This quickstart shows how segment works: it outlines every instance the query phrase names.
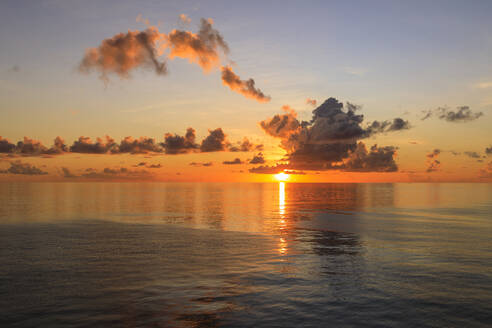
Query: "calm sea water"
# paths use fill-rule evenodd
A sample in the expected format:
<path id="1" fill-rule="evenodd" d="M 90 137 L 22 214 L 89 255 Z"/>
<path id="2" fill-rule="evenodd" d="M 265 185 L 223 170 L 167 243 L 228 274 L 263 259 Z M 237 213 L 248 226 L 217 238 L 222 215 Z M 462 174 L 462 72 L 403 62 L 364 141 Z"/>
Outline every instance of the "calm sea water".
<path id="1" fill-rule="evenodd" d="M 483 327 L 492 324 L 492 184 L 265 184 L 68 183 L 0 183 L 0 327 L 7 327 L 375 327 Z"/>

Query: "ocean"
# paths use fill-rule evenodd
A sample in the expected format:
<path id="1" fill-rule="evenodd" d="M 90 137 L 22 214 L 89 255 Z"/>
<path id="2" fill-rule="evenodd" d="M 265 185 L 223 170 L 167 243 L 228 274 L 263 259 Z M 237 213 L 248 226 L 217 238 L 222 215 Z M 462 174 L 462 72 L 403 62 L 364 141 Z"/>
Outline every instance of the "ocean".
<path id="1" fill-rule="evenodd" d="M 254 183 L 0 183 L 0 327 L 466 327 L 489 327 L 492 322 L 492 184 L 340 184 Z"/>

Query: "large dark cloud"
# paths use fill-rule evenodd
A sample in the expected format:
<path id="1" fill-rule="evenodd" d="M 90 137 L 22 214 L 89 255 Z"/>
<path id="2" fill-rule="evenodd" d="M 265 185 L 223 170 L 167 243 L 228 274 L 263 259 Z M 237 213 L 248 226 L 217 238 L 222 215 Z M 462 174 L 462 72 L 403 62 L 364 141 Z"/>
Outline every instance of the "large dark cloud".
<path id="1" fill-rule="evenodd" d="M 153 138 L 143 137 L 136 139 L 130 136 L 123 138 L 118 148 L 117 152 L 122 153 L 140 154 L 144 153 L 155 152 L 161 152 L 162 148 L 157 144 Z"/>
<path id="2" fill-rule="evenodd" d="M 287 106 L 282 107 L 285 113 L 276 115 L 269 119 L 263 121 L 259 124 L 267 134 L 280 139 L 280 146 L 287 152 L 285 160 L 289 162 L 281 169 L 318 170 L 336 169 L 348 171 L 364 171 L 389 172 L 398 170 L 394 159 L 396 152 L 396 147 L 380 147 L 374 146 L 368 151 L 363 143 L 357 141 L 381 133 L 393 132 L 406 129 L 410 126 L 408 122 L 400 118 L 396 118 L 390 121 L 375 121 L 367 126 L 363 126 L 364 116 L 356 113 L 361 107 L 348 103 L 344 111 L 344 104 L 333 98 L 329 98 L 313 111 L 312 119 L 308 122 L 298 120 L 295 112 Z"/>
<path id="3" fill-rule="evenodd" d="M 6 170 L 0 170 L 0 173 L 9 174 L 31 175 L 45 175 L 49 173 L 43 171 L 35 166 L 28 163 L 24 163 L 20 161 L 11 161 L 10 163 L 9 161 L 10 167 Z"/>
<path id="4" fill-rule="evenodd" d="M 487 155 L 492 155 L 492 146 L 488 147 L 485 149 L 486 156 Z"/>
<path id="5" fill-rule="evenodd" d="M 420 120 L 425 120 L 433 116 L 435 116 L 442 120 L 450 122 L 466 122 L 475 120 L 483 116 L 483 112 L 474 112 L 467 106 L 461 106 L 456 108 L 456 110 L 451 110 L 446 107 L 441 107 L 431 110 L 423 111 L 423 116 Z"/>
<path id="6" fill-rule="evenodd" d="M 229 47 L 220 32 L 214 28 L 212 20 L 201 18 L 200 27 L 197 33 L 189 31 L 174 29 L 168 34 L 159 32 L 158 27 L 150 26 L 147 21 L 148 28 L 144 31 L 130 31 L 118 34 L 102 41 L 98 48 L 88 48 L 79 65 L 79 71 L 85 73 L 97 71 L 106 84 L 109 80 L 109 74 L 115 74 L 122 78 L 129 78 L 132 71 L 139 68 L 150 68 L 159 75 L 167 74 L 167 59 L 181 58 L 197 64 L 206 72 L 221 66 L 223 84 L 246 97 L 254 99 L 260 102 L 266 102 L 271 99 L 256 88 L 254 79 L 242 80 L 233 71 L 229 66 L 224 66 L 223 62 L 229 52 Z"/>

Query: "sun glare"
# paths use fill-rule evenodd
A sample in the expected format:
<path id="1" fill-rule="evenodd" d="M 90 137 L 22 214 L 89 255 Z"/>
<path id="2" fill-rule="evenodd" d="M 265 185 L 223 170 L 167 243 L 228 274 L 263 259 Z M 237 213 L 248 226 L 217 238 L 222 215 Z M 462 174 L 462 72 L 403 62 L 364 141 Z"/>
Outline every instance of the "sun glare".
<path id="1" fill-rule="evenodd" d="M 274 175 L 274 176 L 277 181 L 287 181 L 289 179 L 289 175 L 283 172 L 279 173 Z"/>

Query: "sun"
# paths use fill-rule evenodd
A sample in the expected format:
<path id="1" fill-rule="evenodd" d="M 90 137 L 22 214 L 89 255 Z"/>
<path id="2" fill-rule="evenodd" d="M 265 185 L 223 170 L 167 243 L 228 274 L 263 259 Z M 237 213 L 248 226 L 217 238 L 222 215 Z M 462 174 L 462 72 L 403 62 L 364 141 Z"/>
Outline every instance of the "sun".
<path id="1" fill-rule="evenodd" d="M 274 176 L 277 181 L 285 181 L 289 179 L 290 175 L 283 172 L 279 173 L 274 175 Z"/>

